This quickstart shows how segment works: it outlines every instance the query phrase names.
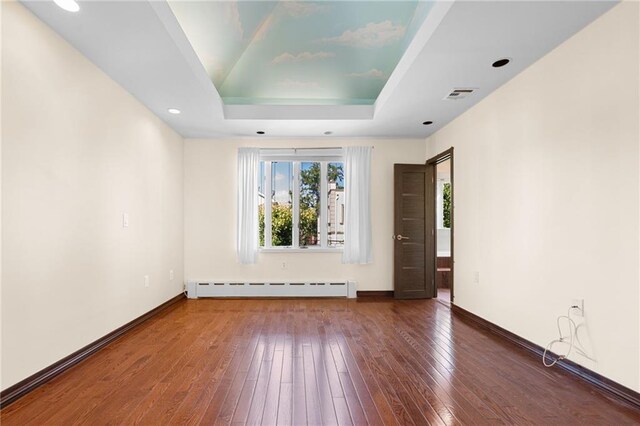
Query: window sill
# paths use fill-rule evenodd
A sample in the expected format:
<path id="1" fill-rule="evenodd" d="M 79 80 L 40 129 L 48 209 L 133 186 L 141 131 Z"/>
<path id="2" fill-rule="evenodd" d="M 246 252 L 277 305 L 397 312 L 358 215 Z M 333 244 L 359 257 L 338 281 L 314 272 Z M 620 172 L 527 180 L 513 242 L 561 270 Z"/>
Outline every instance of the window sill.
<path id="1" fill-rule="evenodd" d="M 284 247 L 280 248 L 260 248 L 258 252 L 265 253 L 343 253 L 343 248 L 308 248 L 304 249 L 300 248 L 288 248 Z"/>

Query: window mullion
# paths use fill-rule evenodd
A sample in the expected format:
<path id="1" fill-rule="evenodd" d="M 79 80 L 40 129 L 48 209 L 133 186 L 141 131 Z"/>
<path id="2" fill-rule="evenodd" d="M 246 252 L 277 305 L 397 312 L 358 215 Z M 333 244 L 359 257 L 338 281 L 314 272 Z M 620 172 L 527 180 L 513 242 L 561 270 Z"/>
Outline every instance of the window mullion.
<path id="1" fill-rule="evenodd" d="M 272 175 L 272 165 L 270 161 L 265 161 L 265 168 L 264 166 L 265 174 L 265 207 L 264 211 L 265 223 L 265 229 L 264 234 L 265 236 L 264 247 L 269 249 L 272 245 Z"/>
<path id="2" fill-rule="evenodd" d="M 327 203 L 328 197 L 327 193 L 328 189 L 327 175 L 328 163 L 324 161 L 321 162 L 320 185 L 320 201 L 319 199 L 320 224 L 321 248 L 327 248 L 328 244 L 328 208 Z"/>
<path id="3" fill-rule="evenodd" d="M 300 206 L 300 169 L 301 167 L 300 162 L 295 161 L 297 162 L 293 162 L 293 200 L 292 223 L 292 230 L 293 234 L 292 247 L 295 248 L 299 248 L 299 234 L 300 230 L 299 228 Z"/>

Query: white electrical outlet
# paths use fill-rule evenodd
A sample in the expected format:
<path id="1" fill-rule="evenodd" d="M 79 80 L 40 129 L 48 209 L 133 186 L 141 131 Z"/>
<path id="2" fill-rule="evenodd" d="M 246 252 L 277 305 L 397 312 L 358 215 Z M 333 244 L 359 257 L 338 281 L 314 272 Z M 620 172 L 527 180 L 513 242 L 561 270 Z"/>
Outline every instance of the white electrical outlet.
<path id="1" fill-rule="evenodd" d="M 144 285 L 145 287 L 149 287 L 149 277 L 150 276 L 146 275 L 144 277 Z"/>
<path id="2" fill-rule="evenodd" d="M 572 299 L 571 302 L 571 307 L 576 307 L 579 309 L 572 309 L 572 314 L 576 315 L 577 316 L 584 316 L 584 299 Z"/>
<path id="3" fill-rule="evenodd" d="M 123 228 L 128 228 L 129 226 L 129 217 L 128 213 L 123 213 L 122 216 L 122 224 Z"/>
<path id="4" fill-rule="evenodd" d="M 287 265 L 286 262 L 282 262 L 281 269 L 287 269 Z"/>
<path id="5" fill-rule="evenodd" d="M 169 280 L 174 280 L 174 270 L 170 270 L 169 273 Z"/>

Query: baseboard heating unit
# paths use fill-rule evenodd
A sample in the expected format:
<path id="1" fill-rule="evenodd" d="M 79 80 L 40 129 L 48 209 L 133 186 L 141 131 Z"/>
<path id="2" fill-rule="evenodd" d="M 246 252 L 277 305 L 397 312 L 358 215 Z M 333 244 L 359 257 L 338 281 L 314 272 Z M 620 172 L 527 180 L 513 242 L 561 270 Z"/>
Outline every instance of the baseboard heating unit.
<path id="1" fill-rule="evenodd" d="M 313 281 L 309 282 L 299 281 L 257 282 L 259 281 L 244 282 L 222 281 L 208 281 L 188 280 L 187 285 L 187 297 L 191 299 L 206 297 L 337 297 L 356 298 L 356 285 L 355 281 L 336 280 L 332 281 Z"/>

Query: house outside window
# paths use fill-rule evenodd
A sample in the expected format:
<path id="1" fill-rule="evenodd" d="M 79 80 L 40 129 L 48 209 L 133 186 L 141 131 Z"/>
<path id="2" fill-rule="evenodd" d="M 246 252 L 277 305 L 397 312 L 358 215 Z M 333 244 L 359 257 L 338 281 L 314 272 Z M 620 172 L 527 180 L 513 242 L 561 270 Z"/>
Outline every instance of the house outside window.
<path id="1" fill-rule="evenodd" d="M 338 182 L 329 182 L 328 201 L 328 237 L 329 245 L 338 245 L 340 246 L 344 244 L 344 216 L 345 212 L 344 193 L 344 186 L 339 186 Z"/>

